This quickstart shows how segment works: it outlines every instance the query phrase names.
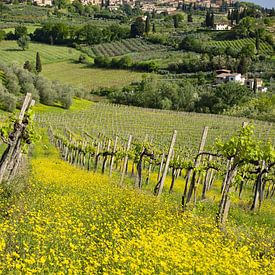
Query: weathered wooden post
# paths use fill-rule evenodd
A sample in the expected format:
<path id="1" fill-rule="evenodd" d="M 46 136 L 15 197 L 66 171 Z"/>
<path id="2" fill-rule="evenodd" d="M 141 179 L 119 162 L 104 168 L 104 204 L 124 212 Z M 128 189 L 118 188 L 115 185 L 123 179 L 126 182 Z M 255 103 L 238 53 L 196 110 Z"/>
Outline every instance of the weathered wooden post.
<path id="1" fill-rule="evenodd" d="M 18 119 L 14 124 L 14 129 L 12 133 L 10 133 L 8 139 L 3 141 L 9 145 L 4 152 L 1 158 L 0 163 L 0 183 L 5 179 L 11 179 L 11 175 L 14 175 L 15 173 L 14 169 L 17 169 L 19 165 L 21 157 L 21 145 L 22 135 L 24 131 L 28 124 L 28 122 L 23 121 L 25 114 L 29 107 L 34 106 L 34 101 L 31 100 L 31 93 L 27 93 L 22 106 Z"/>
<path id="2" fill-rule="evenodd" d="M 196 204 L 196 190 L 197 186 L 196 181 L 196 170 L 194 170 L 190 185 L 189 191 L 187 195 L 187 198 L 186 203 L 188 203 L 191 199 L 193 193 L 194 191 L 194 204 Z M 200 154 L 204 149 L 208 132 L 208 128 L 206 125 L 203 130 L 203 131 L 200 144 L 198 153 Z M 196 158 L 194 164 L 194 169 L 196 169 L 199 167 L 200 161 L 200 156 Z"/>
<path id="3" fill-rule="evenodd" d="M 128 153 L 130 149 L 132 139 L 132 135 L 129 135 L 129 137 L 126 149 L 126 154 L 124 160 L 122 173 L 120 181 L 120 185 L 124 184 L 123 183 L 123 181 L 125 176 L 128 160 Z"/>
<path id="4" fill-rule="evenodd" d="M 111 158 L 110 165 L 110 170 L 109 175 L 111 178 L 112 174 L 113 167 L 114 161 L 114 157 L 116 150 L 118 140 L 118 136 L 115 137 L 114 145 Z"/>
<path id="5" fill-rule="evenodd" d="M 160 196 L 162 192 L 164 184 L 168 170 L 170 161 L 172 156 L 174 146 L 176 141 L 177 131 L 178 130 L 174 130 L 174 131 L 171 142 L 168 154 L 165 165 L 164 169 L 159 185 L 157 189 L 157 196 Z"/>

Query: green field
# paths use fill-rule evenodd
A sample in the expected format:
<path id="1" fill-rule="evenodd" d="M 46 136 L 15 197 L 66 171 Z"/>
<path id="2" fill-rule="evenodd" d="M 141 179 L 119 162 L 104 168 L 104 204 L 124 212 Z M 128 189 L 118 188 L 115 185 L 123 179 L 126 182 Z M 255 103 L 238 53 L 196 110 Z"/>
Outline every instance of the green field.
<path id="1" fill-rule="evenodd" d="M 16 41 L 2 41 L 0 44 L 0 59 L 2 62 L 23 64 L 27 60 L 31 61 L 35 61 L 36 52 L 39 52 L 41 57 L 42 65 L 57 62 L 68 60 L 77 60 L 80 54 L 80 52 L 72 48 L 65 47 L 61 46 L 53 46 L 44 44 L 34 43 L 29 43 L 29 48 L 24 51 L 19 48 Z"/>
<path id="2" fill-rule="evenodd" d="M 27 28 L 28 34 L 34 33 L 35 30 L 39 27 L 41 26 L 38 24 L 34 24 L 32 25 L 25 25 Z M 3 29 L 6 33 L 11 32 L 13 32 L 14 34 L 15 28 L 13 27 L 8 27 L 10 28 L 5 28 Z"/>
<path id="3" fill-rule="evenodd" d="M 255 39 L 251 38 L 247 38 L 245 39 L 231 40 L 217 41 L 213 41 L 209 42 L 209 45 L 214 46 L 216 46 L 225 49 L 228 47 L 230 47 L 238 51 L 240 51 L 242 48 L 243 47 L 250 44 L 255 45 Z M 260 53 L 265 54 L 271 54 L 273 53 L 273 49 L 272 48 L 269 44 L 265 42 L 261 42 L 260 45 Z"/>
<path id="4" fill-rule="evenodd" d="M 119 56 L 130 53 L 140 53 L 142 56 L 143 52 L 153 51 L 166 50 L 167 50 L 166 47 L 159 44 L 154 44 L 150 43 L 143 39 L 139 38 L 133 38 L 129 39 L 126 39 L 119 41 L 108 43 L 100 43 L 102 44 L 92 46 L 91 48 L 94 54 L 98 56 L 107 56 L 111 57 L 115 56 Z"/>
<path id="5" fill-rule="evenodd" d="M 49 64 L 44 66 L 42 74 L 46 77 L 52 80 L 58 80 L 63 83 L 72 85 L 77 86 L 81 86 L 85 88 L 90 89 L 101 87 L 114 87 L 119 86 L 119 87 L 127 85 L 133 82 L 141 80 L 143 73 L 134 72 L 123 70 L 114 70 L 94 68 L 90 68 L 83 64 L 78 64 L 70 62 L 60 62 L 58 63 Z"/>
<path id="6" fill-rule="evenodd" d="M 79 133 L 84 131 L 96 136 L 99 132 L 111 138 L 118 134 L 122 139 L 126 139 L 129 134 L 133 135 L 134 139 L 142 141 L 146 136 L 151 139 L 156 146 L 162 148 L 169 145 L 171 138 L 174 129 L 178 130 L 178 135 L 176 145 L 177 148 L 183 148 L 196 151 L 201 138 L 201 134 L 204 126 L 209 126 L 209 130 L 206 144 L 209 149 L 215 142 L 216 138 L 220 137 L 225 139 L 232 135 L 233 132 L 240 128 L 243 121 L 250 121 L 245 118 L 238 118 L 226 116 L 192 113 L 159 110 L 108 104 L 96 103 L 82 111 L 80 110 L 76 112 L 64 111 L 57 116 L 55 112 L 48 112 L 48 115 L 37 116 L 38 121 L 42 123 L 49 123 L 55 128 L 63 129 L 67 128 Z M 274 143 L 275 131 L 275 125 L 271 123 L 267 123 L 259 121 L 254 121 L 256 136 L 264 140 L 270 139 Z"/>

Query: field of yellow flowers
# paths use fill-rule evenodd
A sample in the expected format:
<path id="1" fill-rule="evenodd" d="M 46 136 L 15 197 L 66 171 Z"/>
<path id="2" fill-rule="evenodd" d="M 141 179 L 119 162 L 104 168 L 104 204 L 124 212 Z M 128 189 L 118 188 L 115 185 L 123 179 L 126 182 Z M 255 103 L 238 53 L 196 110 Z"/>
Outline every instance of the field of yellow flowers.
<path id="1" fill-rule="evenodd" d="M 54 150 L 40 146 L 40 150 L 31 161 L 32 174 L 26 190 L 8 200 L 1 198 L 0 229 L 0 274 L 140 274 L 275 274 L 274 244 L 272 240 L 271 232 L 262 228 L 255 228 L 254 234 L 236 233 L 236 229 L 229 227 L 225 233 L 215 228 L 213 219 L 195 215 L 191 212 L 181 213 L 174 203 L 164 198 L 159 199 L 147 194 L 117 186 L 116 181 L 100 174 L 82 170 L 62 161 Z"/>

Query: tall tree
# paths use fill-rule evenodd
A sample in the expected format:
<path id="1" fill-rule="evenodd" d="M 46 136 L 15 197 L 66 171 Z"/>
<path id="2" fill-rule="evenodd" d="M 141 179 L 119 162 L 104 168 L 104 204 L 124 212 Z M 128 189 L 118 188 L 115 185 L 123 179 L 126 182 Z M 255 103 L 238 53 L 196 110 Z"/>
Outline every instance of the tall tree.
<path id="1" fill-rule="evenodd" d="M 131 36 L 133 37 L 142 36 L 144 33 L 145 29 L 145 25 L 143 20 L 142 17 L 138 17 L 137 19 L 136 17 L 135 23 L 134 21 L 131 25 Z"/>
<path id="2" fill-rule="evenodd" d="M 210 27 L 214 28 L 215 20 L 214 12 L 212 11 L 210 19 Z"/>
<path id="3" fill-rule="evenodd" d="M 206 14 L 205 23 L 205 24 L 208 28 L 210 26 L 210 22 L 211 18 L 210 20 L 211 15 L 209 10 L 207 10 Z"/>
<path id="4" fill-rule="evenodd" d="M 37 52 L 36 55 L 36 69 L 37 73 L 40 73 L 42 70 L 42 66 L 39 52 Z"/>
<path id="5" fill-rule="evenodd" d="M 33 70 L 33 67 L 29 60 L 26 60 L 23 66 L 24 69 L 29 71 L 30 72 L 34 71 Z"/>
<path id="6" fill-rule="evenodd" d="M 255 75 L 254 78 L 253 83 L 254 81 L 253 86 L 253 90 L 255 94 L 257 91 L 257 79 Z"/>
<path id="7" fill-rule="evenodd" d="M 235 11 L 235 16 L 236 24 L 238 25 L 240 22 L 240 16 L 239 11 L 237 8 Z"/>
<path id="8" fill-rule="evenodd" d="M 193 22 L 193 18 L 191 13 L 188 13 L 187 21 L 189 22 Z"/>
<path id="9" fill-rule="evenodd" d="M 178 28 L 179 26 L 179 19 L 177 15 L 174 15 L 173 18 L 174 28 Z"/>
<path id="10" fill-rule="evenodd" d="M 148 34 L 149 33 L 151 28 L 150 23 L 150 19 L 148 15 L 147 15 L 145 23 L 145 33 Z"/>
<path id="11" fill-rule="evenodd" d="M 156 30 L 155 23 L 153 23 L 152 32 L 155 33 L 156 33 Z"/>
<path id="12" fill-rule="evenodd" d="M 257 53 L 258 56 L 260 49 L 260 41 L 259 32 L 257 29 L 255 35 L 256 33 L 256 36 L 255 45 Z"/>
<path id="13" fill-rule="evenodd" d="M 248 70 L 249 61 L 247 57 L 243 55 L 242 55 L 240 59 L 240 61 L 238 67 L 238 72 L 242 74 L 246 74 Z"/>
<path id="14" fill-rule="evenodd" d="M 17 41 L 18 46 L 24 51 L 26 50 L 24 49 L 28 49 L 29 45 L 30 37 L 25 35 L 24 35 L 20 37 L 19 38 Z"/>

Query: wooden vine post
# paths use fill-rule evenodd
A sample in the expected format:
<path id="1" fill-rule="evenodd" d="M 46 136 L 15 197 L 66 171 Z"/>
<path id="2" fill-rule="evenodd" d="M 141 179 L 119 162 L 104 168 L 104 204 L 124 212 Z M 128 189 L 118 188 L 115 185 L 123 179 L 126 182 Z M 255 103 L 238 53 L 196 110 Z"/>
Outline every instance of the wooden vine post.
<path id="1" fill-rule="evenodd" d="M 159 196 L 161 195 L 168 170 L 170 161 L 172 156 L 173 150 L 176 141 L 177 131 L 178 130 L 174 130 L 174 131 L 171 142 L 168 154 L 165 165 L 163 173 L 159 183 L 159 185 L 156 190 L 157 191 L 156 195 Z"/>
<path id="2" fill-rule="evenodd" d="M 25 114 L 28 109 L 33 106 L 35 102 L 32 98 L 32 93 L 27 93 L 18 118 L 14 123 L 12 132 L 9 135 L 7 139 L 1 135 L 2 140 L 8 145 L 1 158 L 0 163 L 0 184 L 4 180 L 9 181 L 14 176 L 15 176 L 20 163 L 22 157 L 21 148 L 21 144 L 25 130 L 28 125 L 28 118 L 25 119 Z M 29 142 L 31 141 L 26 141 Z"/>
<path id="3" fill-rule="evenodd" d="M 129 152 L 132 140 L 132 135 L 129 135 L 128 141 L 126 149 L 126 153 L 125 151 L 126 154 L 124 160 L 123 166 L 122 173 L 120 181 L 120 185 L 122 185 L 124 180 L 125 175 L 127 167 L 128 160 L 129 156 L 128 158 L 128 152 Z"/>
<path id="4" fill-rule="evenodd" d="M 194 165 L 194 169 L 191 181 L 189 190 L 187 196 L 186 202 L 184 202 L 184 195 L 182 199 L 183 205 L 184 207 L 189 201 L 190 203 L 191 198 L 194 192 L 194 205 L 196 205 L 196 199 L 197 193 L 196 195 L 197 187 L 196 178 L 197 174 L 196 170 L 199 166 L 201 157 L 200 155 L 199 157 L 195 159 Z M 204 149 L 208 132 L 208 126 L 205 126 L 203 130 L 200 144 L 198 152 L 199 155 Z M 188 184 L 188 182 L 186 180 L 186 185 L 189 185 Z M 187 190 L 187 186 L 186 186 L 186 190 Z"/>
<path id="5" fill-rule="evenodd" d="M 118 136 L 115 137 L 114 145 L 111 157 L 110 164 L 110 169 L 109 176 L 111 177 L 112 175 L 114 160 L 115 155 L 116 151 L 116 149 L 118 141 Z"/>

